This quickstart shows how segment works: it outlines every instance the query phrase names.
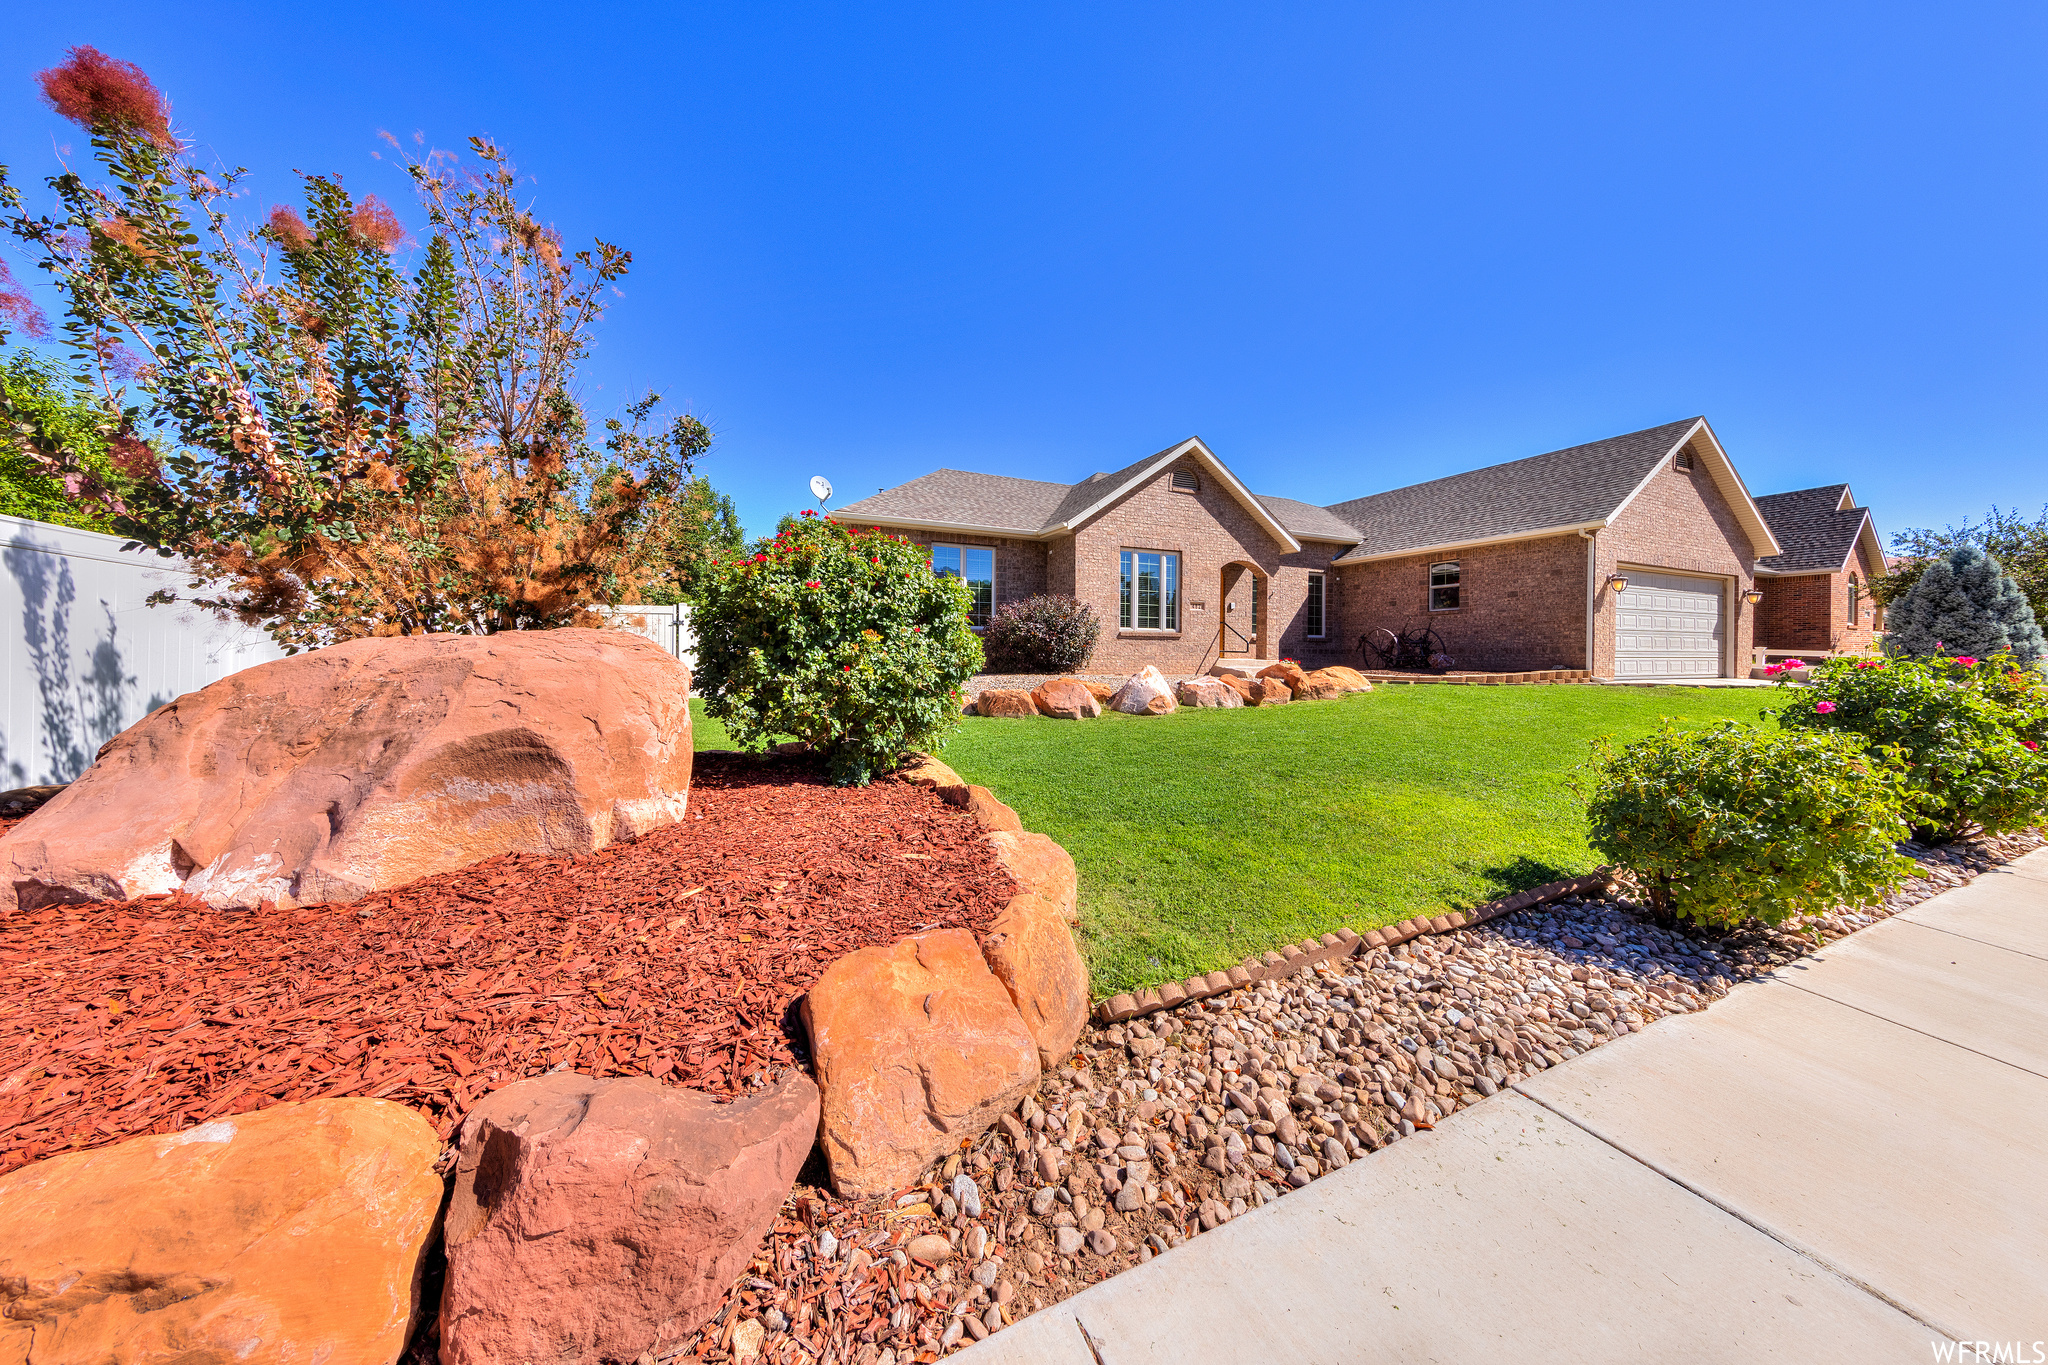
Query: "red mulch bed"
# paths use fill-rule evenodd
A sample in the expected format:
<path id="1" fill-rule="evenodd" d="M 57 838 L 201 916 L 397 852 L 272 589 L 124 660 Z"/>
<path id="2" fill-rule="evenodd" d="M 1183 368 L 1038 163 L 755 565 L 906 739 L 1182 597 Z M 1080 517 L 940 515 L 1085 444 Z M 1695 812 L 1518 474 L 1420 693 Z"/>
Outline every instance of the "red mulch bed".
<path id="1" fill-rule="evenodd" d="M 181 895 L 40 908 L 0 922 L 0 1173 L 49 1155 L 177 1129 L 282 1101 L 338 1096 L 386 1097 L 418 1109 L 446 1139 L 478 1096 L 519 1078 L 565 1068 L 596 1075 L 650 1074 L 724 1098 L 767 1083 L 801 1058 L 794 1002 L 843 953 L 937 926 L 983 930 L 1016 889 L 973 820 L 926 789 L 887 781 L 864 789 L 831 788 L 808 766 L 700 755 L 688 822 L 581 858 L 508 855 L 357 901 L 291 911 L 222 913 Z"/>

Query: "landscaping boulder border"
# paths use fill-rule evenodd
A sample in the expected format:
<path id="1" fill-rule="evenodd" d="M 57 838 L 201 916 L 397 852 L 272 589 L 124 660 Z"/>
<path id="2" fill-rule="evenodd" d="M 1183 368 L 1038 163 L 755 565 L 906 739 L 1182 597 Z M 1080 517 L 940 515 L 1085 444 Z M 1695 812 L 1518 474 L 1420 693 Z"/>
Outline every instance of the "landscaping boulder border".
<path id="1" fill-rule="evenodd" d="M 444 1184 L 435 1170 L 441 1141 L 423 1118 L 396 1102 L 353 1098 L 291 1103 L 211 1121 L 178 1133 L 137 1137 L 108 1147 L 47 1158 L 0 1177 L 0 1358 L 40 1365 L 74 1361 L 329 1361 L 336 1365 L 387 1365 L 404 1351 L 418 1309 L 421 1273 L 440 1210 Z"/>
<path id="2" fill-rule="evenodd" d="M 1260 669 L 1255 677 L 1262 679 L 1276 679 L 1287 687 L 1290 695 L 1299 696 L 1306 682 L 1307 674 L 1298 664 L 1290 660 L 1284 660 Z"/>
<path id="3" fill-rule="evenodd" d="M 1224 709 L 1241 707 L 1247 704 L 1244 695 L 1217 677 L 1196 677 L 1181 681 L 1176 688 L 1176 698 L 1180 705 L 1188 707 Z"/>
<path id="4" fill-rule="evenodd" d="M 220 909 L 346 901 L 511 851 L 581 854 L 685 818 L 692 763 L 688 669 L 654 643 L 625 630 L 559 630 L 361 639 L 249 668 L 163 706 L 107 743 L 88 772 L 17 825 L 0 848 L 0 912 L 62 901 L 121 900 L 181 889 Z"/>
<path id="5" fill-rule="evenodd" d="M 1056 719 L 1093 719 L 1101 715 L 1101 704 L 1093 691 L 1079 679 L 1064 677 L 1049 680 L 1031 691 L 1030 695 L 1039 714 Z"/>
<path id="6" fill-rule="evenodd" d="M 1111 709 L 1134 715 L 1165 715 L 1177 709 L 1172 687 L 1156 666 L 1146 665 L 1122 684 L 1108 702 Z"/>
<path id="7" fill-rule="evenodd" d="M 1023 719 L 1038 716 L 1039 710 L 1032 692 L 1021 689 L 1000 688 L 985 690 L 978 694 L 973 703 L 974 713 L 982 717 Z"/>
<path id="8" fill-rule="evenodd" d="M 728 1103 L 644 1077 L 598 1079 L 569 1072 L 516 1082 L 485 1097 L 465 1119 L 445 1231 L 448 1265 L 440 1312 L 440 1358 L 444 1365 L 490 1365 L 498 1361 L 633 1360 L 690 1334 L 711 1317 L 759 1249 L 815 1141 L 820 1110 L 819 1090 L 801 1070 L 791 1070 L 770 1090 Z"/>
<path id="9" fill-rule="evenodd" d="M 1468 910 L 1427 917 L 1415 917 L 1361 934 L 1350 928 L 1273 950 L 1230 969 L 1107 998 L 1096 1007 L 1096 1018 L 1103 1023 L 1117 1023 L 1190 1001 L 1212 997 L 1256 983 L 1281 979 L 1329 962 L 1375 948 L 1392 947 L 1422 935 L 1446 933 L 1530 907 L 1604 888 L 1613 880 L 1614 868 L 1602 868 L 1581 876 L 1545 884 Z"/>
<path id="10" fill-rule="evenodd" d="M 847 1198 L 893 1194 L 935 1159 L 976 1138 L 1034 1086 L 1042 1073 L 1038 1045 L 1002 982 L 993 974 L 971 932 L 939 930 L 846 955 L 827 968 L 803 999 L 802 1016 L 822 1097 L 819 1133 L 835 1190 Z"/>

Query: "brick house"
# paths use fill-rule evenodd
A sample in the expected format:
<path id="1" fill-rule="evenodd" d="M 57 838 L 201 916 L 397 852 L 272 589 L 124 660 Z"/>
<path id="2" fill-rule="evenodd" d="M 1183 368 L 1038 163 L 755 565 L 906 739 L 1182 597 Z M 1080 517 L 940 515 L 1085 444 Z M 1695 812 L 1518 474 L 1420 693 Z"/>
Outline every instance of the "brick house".
<path id="1" fill-rule="evenodd" d="M 1887 561 L 1869 509 L 1856 506 L 1849 485 L 1841 484 L 1760 497 L 1756 500 L 1783 552 L 1756 562 L 1756 575 L 1764 597 L 1758 608 L 1758 645 L 1772 654 L 1862 652 L 1871 648 L 1883 626 L 1882 613 L 1870 591 L 1870 583 L 1887 572 Z"/>
<path id="2" fill-rule="evenodd" d="M 1787 553 L 1703 417 L 1325 506 L 1254 494 L 1196 437 L 1116 471 L 1069 484 L 943 469 L 831 512 L 843 524 L 883 528 L 930 547 L 935 567 L 960 574 L 973 589 L 978 622 L 999 604 L 1044 592 L 1065 593 L 1092 604 L 1104 627 L 1089 669 L 1113 674 L 1153 663 L 1169 674 L 1201 673 L 1222 658 L 1295 659 L 1310 667 L 1336 663 L 1371 666 L 1361 640 L 1374 632 L 1431 627 L 1462 670 L 1590 669 L 1599 676 L 1737 676 L 1746 672 L 1756 639 L 1759 566 Z"/>

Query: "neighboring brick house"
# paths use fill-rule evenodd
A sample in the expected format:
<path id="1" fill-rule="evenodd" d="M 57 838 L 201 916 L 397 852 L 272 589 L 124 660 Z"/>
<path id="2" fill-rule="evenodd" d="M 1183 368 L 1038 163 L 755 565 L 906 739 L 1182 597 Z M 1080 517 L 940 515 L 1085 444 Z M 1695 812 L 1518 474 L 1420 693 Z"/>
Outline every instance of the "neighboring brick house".
<path id="1" fill-rule="evenodd" d="M 1255 495 L 1196 437 L 1113 473 L 1099 473 L 1073 485 L 944 469 L 831 512 L 843 523 L 891 529 L 932 548 L 934 564 L 971 582 L 979 620 L 997 605 L 1041 592 L 1067 593 L 1092 604 L 1104 626 L 1090 669 L 1118 673 L 1151 663 L 1170 673 L 1200 673 L 1222 657 L 1293 658 L 1307 665 L 1373 663 L 1360 641 L 1373 633 L 1432 627 L 1459 668 L 1483 670 L 1590 669 L 1599 676 L 1736 676 L 1746 672 L 1755 640 L 1757 565 L 1787 553 L 1703 417 L 1326 506 Z"/>
<path id="2" fill-rule="evenodd" d="M 1869 589 L 1873 581 L 1887 572 L 1887 561 L 1869 509 L 1857 506 L 1848 484 L 1838 484 L 1757 498 L 1758 504 L 1782 548 L 1781 554 L 1757 561 L 1756 571 L 1763 598 L 1758 610 L 1758 646 L 1772 653 L 1856 653 L 1871 649 L 1882 626 L 1882 612 Z"/>

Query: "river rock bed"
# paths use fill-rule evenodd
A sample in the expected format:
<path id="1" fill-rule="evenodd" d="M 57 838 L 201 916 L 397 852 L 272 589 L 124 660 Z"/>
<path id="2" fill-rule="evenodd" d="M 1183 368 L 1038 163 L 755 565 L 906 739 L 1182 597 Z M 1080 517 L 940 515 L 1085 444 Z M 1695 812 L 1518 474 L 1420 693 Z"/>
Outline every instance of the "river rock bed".
<path id="1" fill-rule="evenodd" d="M 1089 1025 L 1071 1058 L 992 1131 L 890 1199 L 839 1201 L 818 1185 L 800 1183 L 762 1254 L 715 1322 L 669 1357 L 894 1365 L 933 1360 L 1432 1124 L 1522 1078 L 1670 1015 L 1698 1011 L 1744 981 L 2044 844 L 2030 832 L 1932 850 L 1906 846 L 1925 871 L 1880 906 L 1722 934 L 1660 928 L 1626 898 L 1570 899 L 1348 959 L 1116 1026 Z"/>

